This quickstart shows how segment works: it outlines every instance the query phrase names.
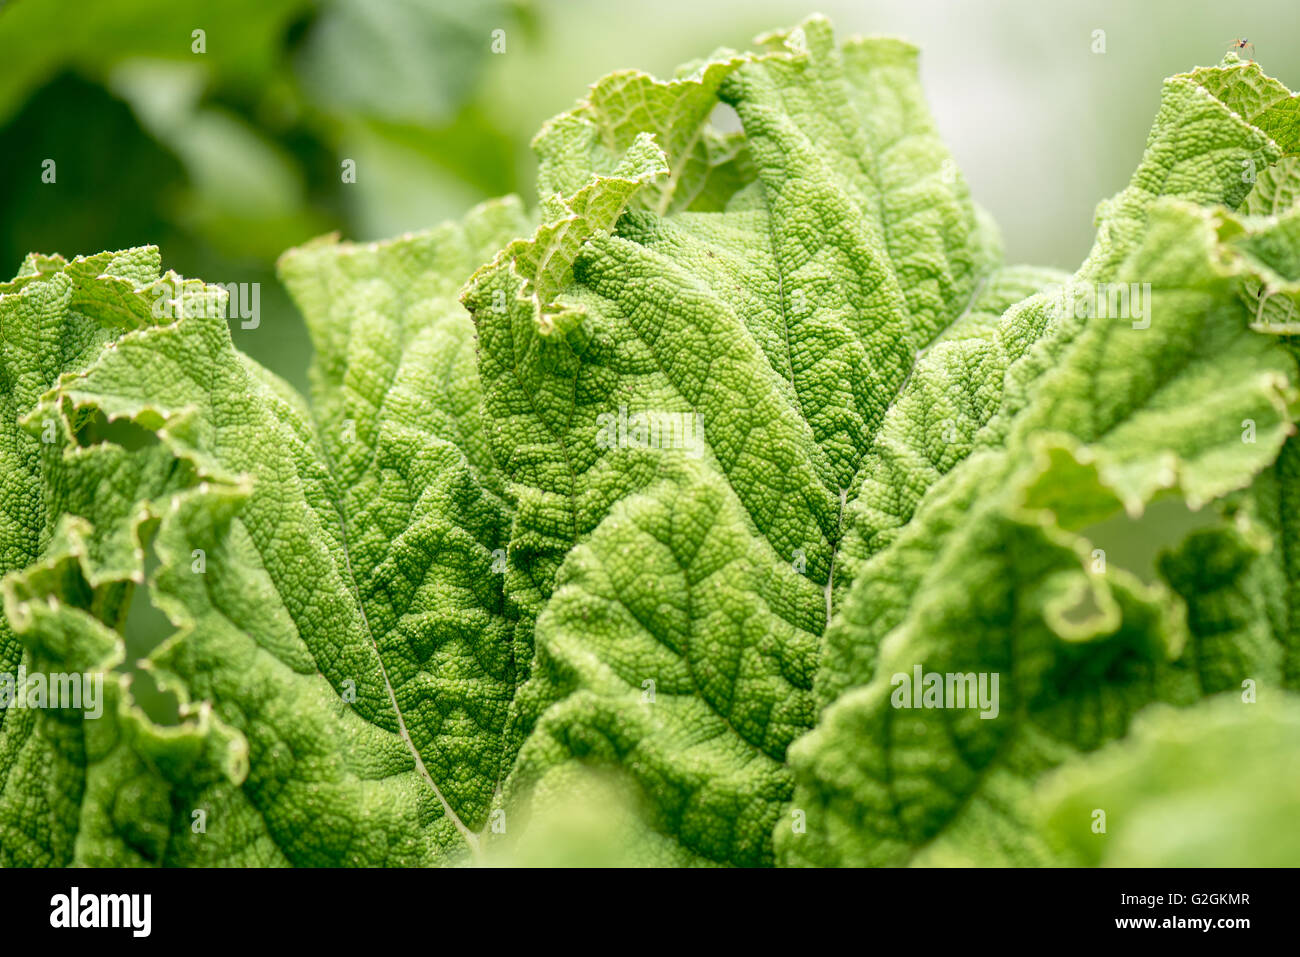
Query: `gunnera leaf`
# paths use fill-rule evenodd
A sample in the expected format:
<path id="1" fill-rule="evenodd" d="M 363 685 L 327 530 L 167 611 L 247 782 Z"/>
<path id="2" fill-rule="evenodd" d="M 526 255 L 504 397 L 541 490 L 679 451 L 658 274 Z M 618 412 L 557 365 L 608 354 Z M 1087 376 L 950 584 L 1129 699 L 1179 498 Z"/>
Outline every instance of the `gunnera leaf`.
<path id="1" fill-rule="evenodd" d="M 410 865 L 460 861 L 475 850 L 497 785 L 506 709 L 514 690 L 509 619 L 493 564 L 509 522 L 477 419 L 470 322 L 454 299 L 461 278 L 524 226 L 517 203 L 488 204 L 459 224 L 385 243 L 356 246 L 324 240 L 287 255 L 281 268 L 308 321 L 317 348 L 312 405 L 232 347 L 220 289 L 193 309 L 191 283 L 100 275 L 106 265 L 73 262 L 60 273 L 88 337 L 102 339 L 133 316 L 137 327 L 59 377 L 56 366 L 12 403 L 39 401 L 22 422 L 33 435 L 50 422 L 37 479 L 50 520 L 21 513 L 41 559 L 6 580 L 6 607 L 27 661 L 51 672 L 94 667 L 109 674 L 111 721 L 86 720 L 78 713 L 24 711 L 22 726 L 6 724 L 0 819 L 7 862 L 66 864 Z M 150 599 L 177 626 L 144 665 L 181 698 L 181 724 L 158 727 L 134 706 L 120 667 L 124 652 L 118 625 L 130 585 L 142 582 L 146 546 L 160 561 L 147 583 Z M 20 275 L 24 288 L 3 306 L 33 311 L 32 327 L 45 330 L 59 313 Z M 153 442 L 89 441 L 87 422 L 128 423 Z M 151 319 L 156 301 L 180 306 Z"/>
<path id="2" fill-rule="evenodd" d="M 1079 861 L 1078 802 L 1117 809 L 1116 841 L 1086 848 L 1089 863 L 1189 859 L 1223 844 L 1175 846 L 1135 838 L 1133 817 L 1208 805 L 1184 784 L 1135 785 L 1133 752 L 1169 769 L 1181 761 L 1167 727 L 1210 694 L 1280 696 L 1300 680 L 1295 331 L 1300 262 L 1295 95 L 1236 58 L 1166 80 L 1145 154 L 1127 189 L 1098 207 L 1096 244 L 1075 274 L 1002 263 L 996 229 L 974 203 L 923 102 L 914 47 L 889 37 L 836 39 L 815 16 L 744 53 L 722 50 L 663 81 L 635 71 L 609 75 L 540 132 L 537 210 L 511 198 L 482 205 L 460 222 L 376 244 L 322 238 L 283 255 L 279 273 L 305 317 L 316 353 L 305 398 L 231 346 L 224 289 L 164 273 L 152 247 L 71 260 L 34 255 L 0 292 L 0 557 L 6 616 L 0 628 L 0 672 L 103 676 L 95 707 L 0 708 L 0 863 L 66 865 L 790 864 L 1040 864 Z M 123 635 L 138 592 L 171 622 L 136 662 Z M 1278 713 L 1191 718 L 1215 754 Z M 147 678 L 176 704 L 165 716 L 140 691 Z M 719 102 L 735 110 L 738 132 L 711 125 Z M 1085 793 L 1064 768 L 1102 768 Z"/>
<path id="3" fill-rule="evenodd" d="M 506 586 L 526 623 L 536 616 L 533 671 L 513 703 L 513 733 L 524 741 L 504 796 L 517 815 L 567 762 L 614 768 L 638 784 L 646 827 L 699 863 L 899 863 L 982 808 L 1005 760 L 1013 793 L 1036 770 L 1123 732 L 1129 713 L 1149 700 L 1189 701 L 1211 687 L 1180 655 L 1190 644 L 1187 602 L 1212 603 L 1207 581 L 1147 582 L 1122 568 L 1093 577 L 1087 527 L 1119 512 L 1134 523 L 1156 495 L 1176 495 L 1197 510 L 1245 488 L 1271 465 L 1291 431 L 1293 360 L 1280 343 L 1251 332 L 1240 289 L 1264 270 L 1249 249 L 1285 227 L 1231 216 L 1253 187 L 1240 176 L 1245 158 L 1266 169 L 1283 154 L 1275 136 L 1250 123 L 1227 82 L 1213 95 L 1205 77 L 1171 79 L 1142 164 L 1128 189 L 1100 208 L 1098 244 L 1075 276 L 998 264 L 996 245 L 923 110 L 912 49 L 894 40 L 850 40 L 840 48 L 817 17 L 744 56 L 725 51 L 665 82 L 619 73 L 540 134 L 542 226 L 477 273 L 463 297 L 479 328 L 486 410 L 498 426 L 493 447 L 516 502 Z M 941 715 L 900 743 L 888 676 L 921 663 L 940 671 L 1002 672 L 1006 708 L 996 720 Z M 682 137 L 683 116 L 705 124 L 714 91 L 742 120 L 727 149 L 749 171 L 725 198 L 709 185 L 708 132 Z M 1046 861 L 1049 856 L 1018 822 L 992 821 L 991 852 Z M 1122 319 L 1079 306 L 1085 292 L 1135 284 L 1144 295 Z M 1270 632 L 1243 666 L 1280 681 L 1287 635 Z M 1245 563 L 1269 560 L 1259 522 L 1231 540 Z M 1221 587 L 1244 589 L 1259 617 L 1268 603 L 1241 569 Z M 1205 633 L 1205 653 L 1231 639 Z"/>

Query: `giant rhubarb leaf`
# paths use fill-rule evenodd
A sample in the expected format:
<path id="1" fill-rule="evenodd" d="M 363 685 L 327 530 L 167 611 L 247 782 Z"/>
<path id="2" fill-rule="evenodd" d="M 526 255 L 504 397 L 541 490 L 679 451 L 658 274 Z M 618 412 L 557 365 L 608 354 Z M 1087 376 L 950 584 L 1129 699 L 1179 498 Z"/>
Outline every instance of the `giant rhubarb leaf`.
<path id="1" fill-rule="evenodd" d="M 537 615 L 534 671 L 515 701 L 515 734 L 529 736 L 506 787 L 508 802 L 554 792 L 568 762 L 617 767 L 640 787 L 648 829 L 671 840 L 667 859 L 759 864 L 773 859 L 768 827 L 789 862 L 900 862 L 943 831 L 992 829 L 991 849 L 1014 859 L 1048 859 L 1018 821 L 985 820 L 985 807 L 1016 799 L 1030 773 L 1122 732 L 1129 713 L 1150 699 L 1188 700 L 1213 686 L 1173 659 L 1189 642 L 1187 608 L 1215 601 L 1192 552 L 1211 534 L 1226 538 L 1247 565 L 1267 550 L 1263 528 L 1206 530 L 1169 560 L 1177 587 L 1112 566 L 1108 578 L 1088 574 L 1093 548 L 1080 532 L 1115 515 L 1131 525 L 1156 494 L 1179 495 L 1193 509 L 1243 488 L 1271 465 L 1291 427 L 1292 359 L 1276 341 L 1250 333 L 1240 289 L 1264 273 L 1248 247 L 1278 238 L 1285 227 L 1238 221 L 1206 207 L 1239 207 L 1252 187 L 1242 163 L 1265 170 L 1282 155 L 1277 125 L 1256 127 L 1223 73 L 1259 70 L 1241 65 L 1170 80 L 1143 162 L 1129 188 L 1100 209 L 1098 245 L 1074 277 L 996 265 L 994 246 L 919 101 L 913 50 L 893 40 L 852 40 L 836 50 L 825 22 L 813 19 L 747 58 L 726 53 L 665 83 L 616 74 L 539 136 L 544 186 L 572 190 L 542 197 L 544 225 L 477 275 L 464 296 L 480 330 L 486 409 L 497 425 L 493 445 L 517 503 L 507 585 L 525 621 Z M 936 671 L 1002 672 L 1006 708 L 996 720 L 894 711 L 888 678 L 919 664 Z M 730 143 L 732 195 L 694 205 L 683 170 L 707 179 L 714 133 L 681 138 L 682 115 L 704 122 L 703 96 L 714 86 L 745 127 Z M 657 416 L 695 416 L 702 448 L 675 450 L 630 428 L 613 443 L 601 424 L 654 423 Z M 1124 283 L 1151 290 L 1147 316 L 1108 320 L 1086 304 Z M 1240 667 L 1280 681 L 1280 635 L 1257 636 Z M 792 805 L 786 750 L 820 712 L 819 726 L 791 752 L 801 788 Z M 1251 576 L 1240 564 L 1214 586 L 1249 593 Z M 656 156 L 646 132 L 668 147 Z"/>
<path id="2" fill-rule="evenodd" d="M 417 864 L 459 860 L 476 847 L 498 779 L 505 717 L 515 682 L 500 575 L 492 573 L 508 522 L 477 416 L 469 321 L 454 299 L 459 280 L 524 226 L 517 203 L 486 205 L 459 225 L 382 244 L 355 246 L 322 241 L 289 254 L 281 267 L 306 316 L 317 347 L 312 405 L 234 350 L 220 308 L 187 309 L 151 320 L 152 288 L 98 275 L 104 264 L 66 266 L 88 337 L 133 315 L 137 326 L 76 371 L 59 378 L 24 421 L 30 430 L 52 422 L 44 475 L 48 514 L 60 516 L 37 564 L 7 581 L 6 608 L 30 659 L 48 672 L 112 667 L 110 715 L 98 721 L 63 712 L 36 712 L 22 740 L 7 741 L 0 844 L 13 862 L 116 864 Z M 181 723 L 157 726 L 131 702 L 118 626 L 124 588 L 142 579 L 146 546 L 158 556 L 148 595 L 179 629 L 150 654 L 145 667 L 181 697 Z M 28 285 L 11 306 L 41 310 L 31 325 L 42 330 L 59 316 Z M 26 795 L 43 788 L 41 805 Z"/>
<path id="3" fill-rule="evenodd" d="M 0 864 L 432 864 L 477 861 L 697 864 L 1047 863 L 1078 855 L 1058 823 L 1097 799 L 1142 812 L 1126 759 L 1116 758 L 1102 799 L 1069 783 L 1040 794 L 1043 775 L 1110 755 L 1138 712 L 1233 690 L 1280 696 L 1300 678 L 1300 609 L 1294 324 L 1300 289 L 1296 97 L 1253 65 L 1233 61 L 1168 79 L 1142 162 L 1127 189 L 1098 208 L 1096 245 L 1075 274 L 1001 264 L 996 232 L 973 202 L 921 98 L 914 48 L 884 37 L 835 42 L 826 20 L 814 17 L 743 54 L 725 50 L 665 81 L 630 71 L 609 76 L 539 134 L 538 211 L 510 199 L 480 206 L 464 222 L 374 245 L 321 239 L 284 255 L 280 274 L 305 316 L 316 352 L 306 399 L 232 348 L 220 289 L 164 274 L 152 248 L 71 261 L 33 256 L 0 292 L 3 624 L 0 671 L 105 673 L 102 716 L 73 707 L 0 710 Z M 172 624 L 143 649 L 127 643 L 141 592 Z M 938 697 L 899 695 L 915 674 L 941 676 Z M 1159 716 L 1137 730 L 1140 747 L 1166 751 Z M 1247 721 L 1214 719 L 1206 733 L 1217 747 Z M 713 128 L 719 102 L 735 110 L 740 131 Z"/>
<path id="4" fill-rule="evenodd" d="M 1300 854 L 1293 822 L 1300 811 L 1300 700 L 1294 695 L 1247 704 L 1236 695 L 1217 696 L 1187 710 L 1155 709 L 1139 717 L 1127 738 L 1069 764 L 1046 778 L 1034 801 L 1045 812 L 1048 831 L 1071 863 L 1094 866 L 1193 867 L 1292 867 Z"/>
<path id="5" fill-rule="evenodd" d="M 767 52 L 750 58 L 725 54 L 669 82 L 617 75 L 597 85 L 574 112 L 549 123 L 538 140 L 546 186 L 585 184 L 568 195 L 542 196 L 543 225 L 475 276 L 464 297 L 478 324 L 487 415 L 496 423 L 494 450 L 516 500 L 507 585 L 525 620 L 538 614 L 535 671 L 517 699 L 515 731 L 521 738 L 555 700 L 514 770 L 509 797 L 522 793 L 552 763 L 568 755 L 620 763 L 654 795 L 653 820 L 693 856 L 734 863 L 771 862 L 771 826 L 790 787 L 784 749 L 812 723 L 812 677 L 818 639 L 826 624 L 846 498 L 885 411 L 910 372 L 914 356 L 966 311 L 997 256 L 919 96 L 914 49 L 894 40 L 853 41 L 839 50 L 825 21 L 814 18 L 790 33 L 765 38 Z M 719 96 L 741 116 L 749 175 L 724 202 L 708 172 L 708 114 Z M 705 212 L 678 197 L 708 195 Z"/>
<path id="6" fill-rule="evenodd" d="M 778 844 L 789 863 L 1047 862 L 1052 852 L 1031 827 L 1025 797 L 1036 775 L 1070 756 L 1124 734 L 1132 712 L 1151 701 L 1184 702 L 1249 680 L 1278 687 L 1294 681 L 1295 627 L 1269 587 L 1287 578 L 1270 571 L 1288 542 L 1289 502 L 1278 503 L 1272 465 L 1293 430 L 1295 361 L 1279 341 L 1250 331 L 1254 312 L 1240 291 L 1270 273 L 1253 250 L 1288 244 L 1295 210 L 1279 218 L 1243 221 L 1204 204 L 1242 205 L 1252 187 L 1242 168 L 1278 159 L 1278 142 L 1191 78 L 1170 79 L 1145 157 L 1129 189 L 1101 208 L 1098 244 L 1064 290 L 1036 295 L 1009 309 L 988 338 L 962 341 L 921 359 L 906 395 L 887 418 L 879 461 L 852 510 L 854 529 L 844 548 L 854 578 L 826 640 L 817 681 L 820 726 L 790 751 L 797 779 L 794 810 L 807 818 L 807 833 L 778 827 Z M 941 675 L 1000 675 L 1001 708 L 993 720 L 968 710 L 898 708 L 894 692 L 917 667 Z M 1205 525 L 1171 546 L 1147 576 L 1148 561 L 1107 562 L 1108 538 L 1154 538 L 1179 524 L 1142 518 L 1147 506 L 1173 504 Z M 1258 66 L 1232 65 L 1195 77 L 1233 91 L 1236 73 L 1258 78 Z M 1141 308 L 1116 316 L 1109 297 L 1118 288 L 1144 296 Z M 963 382 L 962 370 L 991 365 L 995 381 Z M 935 440 L 935 418 L 951 423 L 950 441 Z M 1271 500 L 1271 522 L 1250 501 Z"/>

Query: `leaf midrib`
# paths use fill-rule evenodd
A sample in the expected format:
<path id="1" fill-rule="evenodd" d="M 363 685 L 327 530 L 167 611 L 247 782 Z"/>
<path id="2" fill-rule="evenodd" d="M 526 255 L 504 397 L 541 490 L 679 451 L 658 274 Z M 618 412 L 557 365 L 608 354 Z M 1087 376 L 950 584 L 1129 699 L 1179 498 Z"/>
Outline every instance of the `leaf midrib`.
<path id="1" fill-rule="evenodd" d="M 416 769 L 440 803 L 447 817 L 453 824 L 475 857 L 481 853 L 478 838 L 463 822 L 432 777 L 411 737 L 382 656 L 374 630 L 370 623 L 352 565 L 349 542 L 349 527 L 345 510 L 331 488 L 328 498 L 337 516 L 340 532 L 340 545 L 343 555 L 345 577 L 357 606 L 366 634 L 373 649 L 383 683 L 397 722 L 398 733 L 413 758 Z M 317 445 L 333 485 L 339 483 L 335 465 L 325 442 L 319 441 Z M 309 406 L 312 424 L 317 436 L 324 436 L 314 408 Z"/>

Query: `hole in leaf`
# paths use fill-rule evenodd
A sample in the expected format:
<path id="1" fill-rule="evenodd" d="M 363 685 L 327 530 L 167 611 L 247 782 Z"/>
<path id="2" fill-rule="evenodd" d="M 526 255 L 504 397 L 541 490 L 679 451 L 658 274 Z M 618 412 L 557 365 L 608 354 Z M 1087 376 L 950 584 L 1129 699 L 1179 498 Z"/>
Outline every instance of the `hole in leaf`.
<path id="1" fill-rule="evenodd" d="M 87 414 L 76 418 L 74 426 L 74 435 L 78 446 L 87 447 L 101 443 L 109 443 L 120 446 L 129 451 L 135 451 L 160 443 L 155 431 L 163 425 L 161 417 L 156 413 L 148 411 L 142 413 L 139 421 L 126 418 L 109 419 L 102 411 L 97 408 Z"/>
<path id="2" fill-rule="evenodd" d="M 726 103 L 718 102 L 711 113 L 709 119 L 709 124 L 720 133 L 732 133 L 742 131 L 743 127 L 739 116 L 733 107 Z"/>
<path id="3" fill-rule="evenodd" d="M 1071 625 L 1080 626 L 1096 620 L 1102 616 L 1103 612 L 1096 600 L 1096 595 L 1092 588 L 1083 588 L 1078 591 L 1076 601 L 1062 609 L 1061 616 L 1064 621 Z"/>
<path id="4" fill-rule="evenodd" d="M 180 723 L 179 699 L 173 691 L 160 689 L 153 675 L 149 672 L 132 665 L 130 671 L 132 675 L 131 696 L 135 703 L 155 725 L 174 726 Z"/>
<path id="5" fill-rule="evenodd" d="M 1081 534 L 1105 552 L 1107 566 L 1114 564 L 1138 576 L 1143 582 L 1150 583 L 1157 579 L 1156 560 L 1160 552 L 1177 547 L 1190 532 L 1219 524 L 1222 520 L 1216 509 L 1207 506 L 1197 511 L 1190 510 L 1180 497 L 1168 497 L 1150 502 L 1141 517 L 1134 519 L 1122 511 L 1105 520 L 1080 530 Z"/>
<path id="6" fill-rule="evenodd" d="M 132 676 L 131 690 L 133 699 L 149 718 L 159 724 L 172 725 L 179 723 L 179 700 L 173 692 L 160 689 L 152 674 L 140 667 L 139 661 L 150 653 L 176 630 L 171 620 L 151 602 L 148 585 L 136 585 L 121 628 L 126 648 L 126 659 L 121 668 Z M 144 566 L 146 583 L 152 576 L 161 563 L 152 546 L 153 536 L 157 523 L 153 521 L 140 529 L 146 552 Z"/>

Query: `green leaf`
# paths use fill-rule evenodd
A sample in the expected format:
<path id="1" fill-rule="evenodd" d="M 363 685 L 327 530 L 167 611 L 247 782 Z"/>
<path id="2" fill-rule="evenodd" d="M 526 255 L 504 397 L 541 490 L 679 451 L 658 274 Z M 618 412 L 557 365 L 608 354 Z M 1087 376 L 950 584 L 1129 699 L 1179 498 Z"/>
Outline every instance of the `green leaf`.
<path id="1" fill-rule="evenodd" d="M 1213 817 L 1181 772 L 1233 773 L 1238 740 L 1260 728 L 1261 756 L 1292 732 L 1284 690 L 1300 682 L 1300 550 L 1295 526 L 1297 373 L 1290 312 L 1300 300 L 1295 97 L 1256 67 L 1234 61 L 1167 80 L 1145 154 L 1128 188 L 1098 207 L 1096 244 L 1075 274 L 1002 264 L 996 230 L 973 202 L 922 100 L 915 48 L 891 38 L 835 40 L 816 16 L 756 41 L 757 53 L 719 52 L 662 81 L 634 71 L 611 74 L 540 132 L 537 213 L 512 198 L 482 205 L 460 222 L 378 244 L 319 239 L 283 255 L 279 273 L 303 313 L 315 350 L 306 399 L 231 346 L 224 290 L 160 272 L 153 248 L 75 260 L 33 255 L 0 291 L 0 557 L 6 617 L 0 635 L 0 697 L 9 671 L 103 679 L 96 699 L 0 709 L 0 863 L 68 865 L 697 865 L 1026 864 L 1221 860 L 1243 830 Z M 1197 708 L 1191 757 L 1167 711 L 1224 692 L 1258 695 L 1262 705 Z M 1196 821 L 1204 841 L 1175 840 L 1144 824 L 1162 815 Z M 1110 806 L 1114 841 L 1092 842 L 1079 809 Z M 713 126 L 719 103 L 735 111 L 739 132 Z M 1149 763 L 1160 772 L 1148 788 L 1132 770 Z"/>
<path id="2" fill-rule="evenodd" d="M 1186 78 L 1223 103 L 1249 123 L 1271 138 L 1284 154 L 1293 155 L 1300 151 L 1300 98 L 1279 81 L 1265 74 L 1257 63 L 1250 61 L 1242 63 L 1236 53 L 1228 53 L 1219 67 L 1198 68 L 1175 79 Z"/>
<path id="3" fill-rule="evenodd" d="M 975 450 L 941 477 L 920 473 L 930 488 L 900 527 L 895 496 L 867 485 L 856 538 L 845 544 L 861 561 L 826 641 L 816 687 L 823 711 L 818 728 L 792 748 L 790 759 L 800 783 L 793 804 L 808 816 L 807 834 L 778 829 L 777 842 L 791 863 L 1047 863 L 1053 856 L 1025 823 L 1025 797 L 1035 776 L 1079 750 L 1089 750 L 1123 734 L 1133 711 L 1152 699 L 1183 703 L 1249 676 L 1280 681 L 1291 637 L 1272 626 L 1248 569 L 1255 555 L 1271 546 L 1258 525 L 1244 539 L 1229 526 L 1196 533 L 1162 564 L 1163 581 L 1142 582 L 1134 569 L 1115 567 L 1088 537 L 1105 516 L 1123 511 L 1134 536 L 1143 537 L 1142 513 L 1157 496 L 1177 495 L 1193 511 L 1248 485 L 1272 464 L 1292 428 L 1294 363 L 1285 349 L 1253 333 L 1235 286 L 1250 262 L 1221 238 L 1239 228 L 1237 221 L 1166 200 L 1150 209 L 1146 238 L 1111 276 L 1114 283 L 1150 282 L 1149 322 L 1091 317 L 1080 324 L 1070 309 L 1052 318 L 1039 348 L 1055 335 L 1053 365 L 1036 377 L 1021 409 L 1009 416 L 1007 400 L 973 440 Z M 999 675 L 1001 706 L 993 719 L 968 711 L 900 710 L 893 691 L 917 668 L 942 675 Z M 916 419 L 904 435 L 926 438 Z M 1018 322 L 1026 303 L 1004 317 Z"/>
<path id="4" fill-rule="evenodd" d="M 516 500 L 507 589 L 528 622 L 537 615 L 535 673 L 516 698 L 515 732 L 522 740 L 542 715 L 507 787 L 507 800 L 525 804 L 533 781 L 566 756 L 624 765 L 652 798 L 654 825 L 698 858 L 731 863 L 771 862 L 770 828 L 790 787 L 783 749 L 811 720 L 811 674 L 828 611 L 844 502 L 885 410 L 911 370 L 914 355 L 966 311 L 996 256 L 995 244 L 938 137 L 920 96 L 913 48 L 894 40 L 855 40 L 837 49 L 824 19 L 764 42 L 777 52 L 751 59 L 727 53 L 666 84 L 618 74 L 597 85 L 576 111 L 549 123 L 538 142 L 546 189 L 587 182 L 567 199 L 543 195 L 545 226 L 474 277 L 463 298 L 478 324 L 487 415 L 496 423 L 493 447 Z M 755 176 L 717 211 L 691 211 L 689 177 L 708 174 L 696 155 L 712 86 L 740 117 Z M 627 142 L 630 121 L 665 135 L 662 158 L 642 132 L 616 166 L 606 144 Z M 636 431 L 675 423 L 677 443 Z M 646 89 L 634 112 L 626 108 L 629 88 Z"/>
<path id="5" fill-rule="evenodd" d="M 119 784 L 150 800 L 154 781 L 148 768 L 157 747 L 177 747 L 176 758 L 200 776 L 199 757 L 235 776 L 240 772 L 240 741 L 201 707 L 191 725 L 158 737 L 122 692 L 128 678 L 114 669 L 123 663 L 124 645 L 116 631 L 125 617 L 132 581 L 139 578 L 138 502 L 195 481 L 193 469 L 146 445 L 129 465 L 122 445 L 83 450 L 76 475 L 59 470 L 69 426 L 90 433 L 102 424 L 82 414 L 73 423 L 49 406 L 18 420 L 61 375 L 75 376 L 127 331 L 145 329 L 163 293 L 176 313 L 209 312 L 225 293 L 170 275 L 158 280 L 159 254 L 153 247 L 64 261 L 59 257 L 30 256 L 16 279 L 0 288 L 0 327 L 5 337 L 3 372 L 4 523 L 2 541 L 7 616 L 0 629 L 0 682 L 9 681 L 0 723 L 0 864 L 64 864 L 76 858 L 78 841 L 98 831 L 111 816 L 134 841 L 148 843 L 128 797 L 114 798 Z M 85 721 L 79 709 L 13 707 L 24 676 L 97 673 L 103 686 L 94 709 L 103 717 Z M 88 541 L 89 514 L 99 521 L 102 535 Z M 75 614 L 60 598 L 67 597 L 87 609 Z M 139 751 L 121 745 L 138 740 Z"/>
<path id="6" fill-rule="evenodd" d="M 26 421 L 57 420 L 60 441 L 43 478 L 65 516 L 39 563 L 7 581 L 6 604 L 28 653 L 80 668 L 65 650 L 71 634 L 93 636 L 105 671 L 123 660 L 122 640 L 104 606 L 143 576 L 144 549 L 151 546 L 160 564 L 148 580 L 150 598 L 179 629 L 150 654 L 145 667 L 182 698 L 180 727 L 157 727 L 137 713 L 113 670 L 118 705 L 141 729 L 126 755 L 64 746 L 55 761 L 67 807 L 51 807 L 48 822 L 14 812 L 23 840 L 2 842 L 20 859 L 93 864 L 421 864 L 456 861 L 475 848 L 498 782 L 504 720 L 515 682 L 500 576 L 490 571 L 509 520 L 484 451 L 481 423 L 463 413 L 478 403 L 469 360 L 470 322 L 454 301 L 456 281 L 523 225 L 517 203 L 486 206 L 458 225 L 388 243 L 358 246 L 317 243 L 287 256 L 282 268 L 318 342 L 314 406 L 234 350 L 220 309 L 206 309 L 125 335 L 79 373 L 62 377 Z M 152 766 L 150 748 L 173 749 L 196 737 L 234 741 L 247 758 L 239 773 L 175 774 L 171 762 L 142 779 L 136 765 Z M 128 763 L 142 807 L 87 826 L 99 790 L 116 788 Z M 61 720 L 87 739 L 112 733 L 99 724 L 39 713 L 26 749 L 42 748 L 47 723 Z M 126 311 L 150 310 L 148 288 L 121 294 Z M 95 302 L 90 314 L 101 324 L 116 319 L 113 311 Z M 194 811 L 206 814 L 206 831 L 191 830 Z M 6 783 L 35 786 L 30 772 Z M 106 441 L 86 430 L 105 422 Z M 133 549 L 107 547 L 125 536 Z"/>
<path id="7" fill-rule="evenodd" d="M 1256 703 L 1244 703 L 1239 695 L 1226 694 L 1184 711 L 1156 707 L 1138 717 L 1127 739 L 1065 766 L 1042 782 L 1035 799 L 1045 812 L 1045 828 L 1075 862 L 1093 866 L 1162 867 L 1294 867 L 1300 860 L 1300 847 L 1290 823 L 1300 811 L 1300 702 L 1294 694 L 1264 695 Z"/>
<path id="8" fill-rule="evenodd" d="M 1071 279 L 1028 269 L 994 271 L 995 249 L 918 100 L 913 50 L 892 40 L 851 41 L 837 51 L 820 19 L 765 41 L 776 54 L 739 63 L 733 54 L 653 90 L 647 103 L 696 103 L 709 70 L 726 73 L 717 90 L 739 115 L 754 177 L 714 213 L 675 207 L 672 145 L 654 186 L 619 200 L 629 207 L 616 224 L 596 223 L 546 301 L 518 256 L 502 255 L 465 293 L 480 330 L 488 412 L 502 427 L 494 447 L 517 500 L 507 587 L 537 623 L 533 675 L 514 702 L 518 734 L 530 733 L 506 789 L 507 804 L 523 805 L 553 767 L 568 761 L 622 767 L 647 797 L 646 825 L 704 860 L 748 864 L 771 860 L 753 822 L 771 823 L 789 861 L 897 863 L 950 824 L 952 850 L 987 825 L 982 810 L 1025 790 L 1030 772 L 1122 732 L 1126 716 L 1154 693 L 1186 702 L 1202 690 L 1178 657 L 1189 640 L 1182 596 L 1118 569 L 1113 585 L 1091 580 L 1079 524 L 1123 509 L 1133 516 L 1171 487 L 1194 509 L 1243 487 L 1271 464 L 1291 427 L 1291 357 L 1247 329 L 1237 287 L 1263 271 L 1247 244 L 1280 230 L 1201 213 L 1199 206 L 1239 206 L 1251 190 L 1240 161 L 1274 162 L 1283 150 L 1194 79 L 1171 79 L 1143 161 L 1130 188 L 1101 208 L 1096 249 Z M 934 736 L 895 755 L 886 682 L 876 667 L 888 635 L 909 669 L 923 658 L 1004 668 L 1017 703 L 999 722 L 976 719 L 951 745 Z M 545 167 L 570 186 L 589 168 L 587 191 L 627 183 L 626 171 L 608 178 L 610 142 L 627 141 L 624 108 L 599 113 L 632 79 L 615 76 L 538 139 Z M 688 467 L 656 448 L 613 448 L 600 428 L 623 410 L 698 416 L 707 449 Z M 1149 282 L 1157 324 L 1107 322 L 1075 305 L 1086 288 Z M 787 749 L 813 702 L 828 711 L 790 755 L 805 790 L 783 809 Z M 991 848 L 1012 859 L 1047 860 L 1045 847 L 1016 847 L 1014 820 Z M 1069 736 L 1081 700 L 1104 713 Z M 904 795 L 874 789 L 909 768 Z M 1203 435 L 1207 389 L 1220 430 Z M 567 204 L 543 197 L 543 215 L 563 214 Z M 1250 446 L 1240 441 L 1243 418 L 1257 428 Z M 1276 636 L 1259 652 L 1277 668 Z M 663 118 L 641 122 L 653 130 L 680 128 Z"/>

